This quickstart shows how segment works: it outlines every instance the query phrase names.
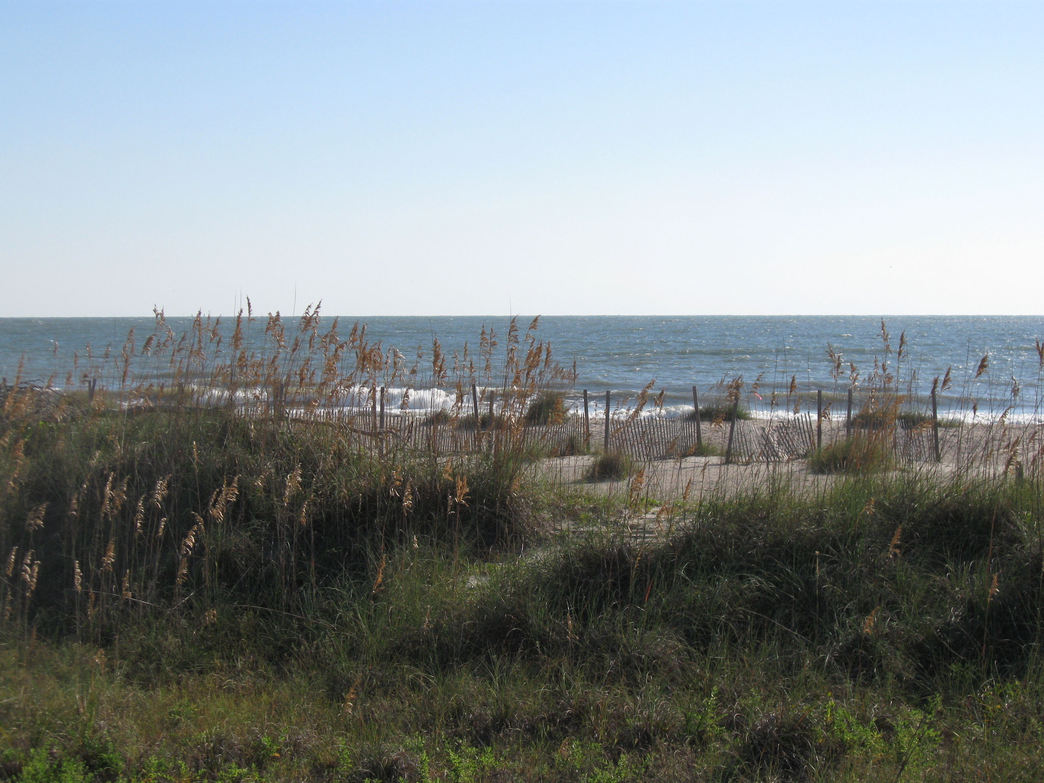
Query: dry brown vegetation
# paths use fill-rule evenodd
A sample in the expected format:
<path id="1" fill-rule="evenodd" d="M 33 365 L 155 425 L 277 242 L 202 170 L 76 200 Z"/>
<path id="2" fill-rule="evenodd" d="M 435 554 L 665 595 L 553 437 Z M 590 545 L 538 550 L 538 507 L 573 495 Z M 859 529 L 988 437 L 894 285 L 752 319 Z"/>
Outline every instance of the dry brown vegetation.
<path id="1" fill-rule="evenodd" d="M 641 415 L 651 389 L 611 422 L 610 442 L 643 451 L 594 484 L 585 479 L 605 435 L 561 405 L 572 374 L 556 366 L 534 323 L 447 355 L 435 339 L 430 355 L 410 360 L 369 340 L 361 325 L 344 337 L 310 308 L 298 322 L 239 316 L 227 337 L 219 321 L 199 317 L 187 335 L 174 335 L 157 313 L 157 332 L 106 358 L 87 355 L 69 377 L 87 379 L 80 393 L 14 386 L 3 391 L 0 424 L 0 779 L 85 781 L 480 780 L 885 780 L 966 778 L 1033 780 L 1040 768 L 1043 508 L 1040 425 L 1015 425 L 1002 414 L 984 423 L 941 428 L 937 463 L 932 419 L 906 422 L 898 382 L 885 365 L 874 368 L 855 420 L 788 415 L 706 423 L 697 445 L 694 420 L 674 425 Z M 445 413 L 382 409 L 382 387 L 416 394 L 442 388 L 450 397 Z M 818 476 L 807 471 L 809 454 L 836 472 Z M 732 406 L 745 387 L 729 384 Z M 695 445 L 721 451 L 696 457 Z"/>

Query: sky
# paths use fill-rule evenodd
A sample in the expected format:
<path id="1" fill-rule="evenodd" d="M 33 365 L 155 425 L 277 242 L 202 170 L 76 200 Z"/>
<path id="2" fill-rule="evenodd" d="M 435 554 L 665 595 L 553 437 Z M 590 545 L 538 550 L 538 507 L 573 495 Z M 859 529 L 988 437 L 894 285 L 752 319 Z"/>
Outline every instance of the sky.
<path id="1" fill-rule="evenodd" d="M 1044 300 L 1044 2 L 784 2 L 643 1 L 209 2 L 0 0 L 0 316 L 89 316 L 231 314 L 250 301 L 254 312 L 297 313 L 318 301 L 327 315 L 690 314 L 1042 314 Z"/>

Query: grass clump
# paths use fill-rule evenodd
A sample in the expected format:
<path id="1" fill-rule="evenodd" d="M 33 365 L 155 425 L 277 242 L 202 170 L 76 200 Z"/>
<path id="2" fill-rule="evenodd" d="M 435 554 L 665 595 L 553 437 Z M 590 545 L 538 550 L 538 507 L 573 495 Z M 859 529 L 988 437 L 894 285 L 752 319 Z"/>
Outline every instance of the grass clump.
<path id="1" fill-rule="evenodd" d="M 453 424 L 460 418 L 447 409 L 437 409 L 426 415 L 423 420 L 424 423 L 431 426 L 448 426 Z"/>
<path id="2" fill-rule="evenodd" d="M 894 411 L 877 409 L 866 409 L 858 412 L 851 417 L 851 426 L 854 428 L 868 430 L 882 430 L 894 427 L 896 420 L 896 415 Z"/>
<path id="3" fill-rule="evenodd" d="M 553 425 L 565 423 L 568 413 L 565 404 L 565 395 L 557 391 L 541 391 L 529 404 L 524 415 L 524 422 L 529 425 Z"/>
<path id="4" fill-rule="evenodd" d="M 685 420 L 690 421 L 694 421 L 698 419 L 702 422 L 717 422 L 730 421 L 733 414 L 732 404 L 722 403 L 720 404 L 711 404 L 700 407 L 699 412 L 691 411 L 685 416 Z M 736 409 L 736 416 L 737 420 L 748 420 L 752 419 L 750 411 L 738 406 Z"/>
<path id="5" fill-rule="evenodd" d="M 623 452 L 612 451 L 597 455 L 589 467 L 587 474 L 587 480 L 595 482 L 617 480 L 624 478 L 632 473 L 634 468 L 634 460 Z"/>
<path id="6" fill-rule="evenodd" d="M 865 474 L 888 470 L 894 467 L 894 456 L 889 444 L 880 438 L 857 435 L 828 445 L 814 451 L 809 455 L 807 464 L 811 472 L 821 474 L 841 473 L 856 474 Z"/>
<path id="7" fill-rule="evenodd" d="M 856 429 L 876 431 L 900 429 L 905 430 L 913 430 L 927 428 L 936 423 L 941 427 L 955 427 L 957 423 L 949 419 L 940 419 L 936 422 L 930 414 L 918 411 L 906 411 L 898 410 L 898 403 L 890 405 L 874 405 L 858 412 L 851 418 L 851 426 Z"/>
<path id="8" fill-rule="evenodd" d="M 711 457 L 724 455 L 724 449 L 716 444 L 705 441 L 700 444 L 694 444 L 685 456 Z"/>

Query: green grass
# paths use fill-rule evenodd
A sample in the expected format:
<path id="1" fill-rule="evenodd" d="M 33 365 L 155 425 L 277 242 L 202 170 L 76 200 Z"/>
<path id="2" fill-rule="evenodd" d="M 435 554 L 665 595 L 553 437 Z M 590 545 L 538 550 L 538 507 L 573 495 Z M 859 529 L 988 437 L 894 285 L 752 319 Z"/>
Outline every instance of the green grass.
<path id="1" fill-rule="evenodd" d="M 880 430 L 900 428 L 907 430 L 929 427 L 933 425 L 933 419 L 930 414 L 913 411 L 894 411 L 890 409 L 873 409 L 860 411 L 852 417 L 851 424 L 853 428 L 867 430 Z M 954 428 L 958 426 L 958 422 L 951 419 L 940 419 L 936 422 L 940 428 Z"/>
<path id="2" fill-rule="evenodd" d="M 448 540 L 398 546 L 314 596 L 306 614 L 275 613 L 220 603 L 212 620 L 199 611 L 185 611 L 176 623 L 127 618 L 116 638 L 101 646 L 53 638 L 7 639 L 1 649 L 0 710 L 6 767 L 19 779 L 243 780 L 490 779 L 552 780 L 732 779 L 891 780 L 902 776 L 947 780 L 988 770 L 999 779 L 1032 779 L 1041 735 L 1040 598 L 1039 493 L 987 485 L 859 482 L 810 501 L 779 491 L 700 506 L 679 521 L 676 539 L 642 546 L 614 537 L 580 540 L 532 561 L 461 552 Z"/>
<path id="3" fill-rule="evenodd" d="M 811 472 L 820 474 L 839 473 L 865 474 L 888 470 L 894 467 L 895 461 L 891 444 L 881 437 L 858 434 L 813 451 L 808 458 L 808 467 Z"/>
<path id="4" fill-rule="evenodd" d="M 589 466 L 587 473 L 587 479 L 594 482 L 615 480 L 619 480 L 629 476 L 635 467 L 634 461 L 627 455 L 621 452 L 614 451 L 598 454 Z"/>
<path id="5" fill-rule="evenodd" d="M 732 417 L 732 405 L 725 403 L 701 406 L 699 410 L 699 421 L 714 422 L 730 421 Z M 751 419 L 751 415 L 749 411 L 743 408 L 738 407 L 736 410 L 736 418 L 739 420 L 747 420 Z M 685 419 L 694 421 L 697 417 L 695 411 L 688 413 Z"/>
<path id="6" fill-rule="evenodd" d="M 1042 489 L 1038 479 L 974 481 L 865 470 L 863 432 L 829 458 L 843 474 L 827 488 L 801 495 L 782 483 L 667 510 L 670 537 L 636 539 L 620 522 L 628 503 L 542 485 L 528 468 L 531 455 L 511 449 L 437 459 L 404 451 L 375 452 L 334 426 L 186 406 L 137 413 L 79 406 L 59 417 L 34 411 L 0 417 L 0 742 L 0 780 L 116 781 L 637 780 L 1036 780 L 1044 731 Z"/>
<path id="7" fill-rule="evenodd" d="M 686 454 L 686 456 L 701 456 L 705 457 L 724 456 L 724 449 L 716 444 L 704 441 L 701 445 L 692 447 L 691 451 Z"/>
<path id="8" fill-rule="evenodd" d="M 565 393 L 554 391 L 543 391 L 536 395 L 530 402 L 527 407 L 523 418 L 525 423 L 529 425 L 544 425 L 561 424 L 566 420 L 568 412 L 565 406 Z"/>

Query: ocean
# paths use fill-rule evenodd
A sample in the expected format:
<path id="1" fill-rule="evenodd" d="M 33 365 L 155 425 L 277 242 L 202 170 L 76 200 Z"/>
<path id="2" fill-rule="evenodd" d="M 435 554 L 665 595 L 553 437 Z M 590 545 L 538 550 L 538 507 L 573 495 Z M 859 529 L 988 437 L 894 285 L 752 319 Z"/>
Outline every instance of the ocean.
<path id="1" fill-rule="evenodd" d="M 791 405 L 794 389 L 805 405 L 817 389 L 836 401 L 852 384 L 865 389 L 877 367 L 897 376 L 908 405 L 924 408 L 934 379 L 950 374 L 951 384 L 937 399 L 944 416 L 1013 416 L 1038 420 L 1044 410 L 1041 351 L 1044 334 L 1043 316 L 692 316 L 541 316 L 534 337 L 551 345 L 553 360 L 577 371 L 570 391 L 575 401 L 584 388 L 598 401 L 610 390 L 615 405 L 625 405 L 649 384 L 653 394 L 663 391 L 661 412 L 673 416 L 691 410 L 694 385 L 702 403 L 723 396 L 725 384 L 740 378 L 745 403 L 756 413 Z M 6 380 L 65 388 L 81 386 L 91 374 L 102 383 L 118 383 L 116 358 L 128 343 L 138 353 L 156 328 L 155 318 L 0 318 L 0 373 Z M 429 368 L 434 338 L 445 354 L 477 353 L 483 329 L 492 330 L 502 355 L 506 343 L 510 317 L 339 317 L 339 333 L 345 337 L 354 323 L 366 324 L 368 340 Z M 262 352 L 268 344 L 264 317 L 254 317 L 246 332 L 248 347 Z M 424 373 L 418 374 L 411 405 L 438 406 L 450 398 L 435 391 L 424 395 Z M 193 318 L 166 318 L 176 335 L 189 332 Z M 210 326 L 228 339 L 234 322 L 227 318 Z M 334 317 L 322 316 L 319 329 L 329 329 Z M 519 329 L 524 333 L 532 318 L 518 317 Z"/>

